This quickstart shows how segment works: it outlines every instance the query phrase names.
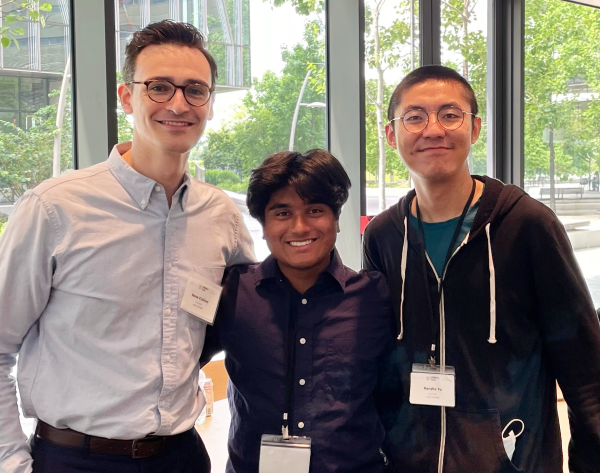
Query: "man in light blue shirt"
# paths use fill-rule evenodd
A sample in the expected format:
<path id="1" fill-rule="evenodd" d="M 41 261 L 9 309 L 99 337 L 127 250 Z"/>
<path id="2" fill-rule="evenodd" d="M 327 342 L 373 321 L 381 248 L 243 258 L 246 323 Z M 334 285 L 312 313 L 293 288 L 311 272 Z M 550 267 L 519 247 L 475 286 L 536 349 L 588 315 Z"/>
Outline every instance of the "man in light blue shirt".
<path id="1" fill-rule="evenodd" d="M 123 83 L 118 90 L 124 110 L 134 116 L 133 142 L 116 145 L 106 162 L 44 182 L 21 198 L 0 241 L 0 469 L 3 473 L 56 472 L 210 472 L 210 461 L 193 425 L 206 401 L 198 387 L 199 360 L 207 323 L 180 308 L 189 279 L 203 279 L 219 284 L 225 267 L 253 261 L 252 241 L 235 204 L 218 189 L 192 179 L 187 170 L 188 155 L 211 118 L 216 66 L 199 32 L 189 24 L 162 21 L 135 33 L 127 49 Z M 18 354 L 18 388 L 24 415 L 40 419 L 30 448 L 20 427 L 14 380 L 9 376 Z"/>

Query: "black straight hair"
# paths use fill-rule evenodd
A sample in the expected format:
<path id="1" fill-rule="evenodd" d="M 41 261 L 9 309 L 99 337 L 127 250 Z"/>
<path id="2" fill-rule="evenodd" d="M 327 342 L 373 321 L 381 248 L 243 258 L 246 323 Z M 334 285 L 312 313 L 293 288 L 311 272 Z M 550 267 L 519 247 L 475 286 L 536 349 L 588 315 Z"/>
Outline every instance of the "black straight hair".
<path id="1" fill-rule="evenodd" d="M 265 221 L 265 209 L 273 193 L 288 186 L 294 189 L 301 199 L 309 203 L 319 203 L 329 206 L 338 220 L 343 205 L 347 201 L 351 184 L 349 177 L 340 162 L 328 152 L 320 149 L 313 149 L 304 154 L 289 151 L 277 153 L 269 157 L 257 168 L 251 171 L 247 196 L 247 205 L 251 216 L 257 219 L 264 225 Z"/>
<path id="2" fill-rule="evenodd" d="M 398 85 L 395 89 L 390 99 L 387 114 L 388 121 L 395 119 L 394 115 L 401 101 L 402 94 L 412 87 L 429 80 L 444 82 L 456 82 L 463 86 L 465 100 L 469 102 L 472 114 L 477 115 L 478 111 L 478 106 L 474 90 L 466 79 L 453 69 L 439 65 L 426 65 L 418 68 L 410 72 Z"/>

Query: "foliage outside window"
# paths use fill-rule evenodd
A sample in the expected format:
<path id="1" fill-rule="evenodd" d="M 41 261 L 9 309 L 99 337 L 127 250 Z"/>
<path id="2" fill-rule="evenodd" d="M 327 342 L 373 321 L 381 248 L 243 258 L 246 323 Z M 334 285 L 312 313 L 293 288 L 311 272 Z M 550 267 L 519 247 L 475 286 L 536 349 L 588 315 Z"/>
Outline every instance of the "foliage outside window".
<path id="1" fill-rule="evenodd" d="M 475 93 L 479 108 L 478 115 L 482 120 L 482 129 L 477 142 L 472 146 L 471 151 L 467 159 L 468 165 L 472 173 L 481 175 L 486 174 L 487 166 L 487 136 L 486 132 L 487 104 L 487 45 L 486 4 L 483 0 L 447 0 L 442 2 L 441 23 L 442 63 L 460 73 L 471 85 Z"/>
<path id="2" fill-rule="evenodd" d="M 247 92 L 233 118 L 222 125 L 220 129 L 208 132 L 205 146 L 192 154 L 191 159 L 201 159 L 206 170 L 206 180 L 226 190 L 246 193 L 250 171 L 256 167 L 269 155 L 288 149 L 292 119 L 302 84 L 310 68 L 309 80 L 302 98 L 303 103 L 314 104 L 325 103 L 324 36 L 324 27 L 320 15 L 316 14 L 307 18 L 304 34 L 304 43 L 282 49 L 282 58 L 285 64 L 281 75 L 268 71 L 260 78 L 253 79 L 251 90 Z M 326 147 L 326 114 L 322 107 L 301 106 L 295 131 L 294 149 L 302 151 Z"/>
<path id="3" fill-rule="evenodd" d="M 526 186 L 547 187 L 551 180 L 589 185 L 590 178 L 600 167 L 600 51 L 597 46 L 600 42 L 600 10 L 557 0 L 530 0 L 526 3 L 525 48 L 525 170 Z"/>

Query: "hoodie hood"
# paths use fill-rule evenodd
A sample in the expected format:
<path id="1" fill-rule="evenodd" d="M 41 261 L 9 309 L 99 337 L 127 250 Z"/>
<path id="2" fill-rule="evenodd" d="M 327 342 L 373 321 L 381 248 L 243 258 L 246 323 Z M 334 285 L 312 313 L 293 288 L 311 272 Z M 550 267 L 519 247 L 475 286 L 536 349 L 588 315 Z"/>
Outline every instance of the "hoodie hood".
<path id="1" fill-rule="evenodd" d="M 521 198 L 527 195 L 522 189 L 514 185 L 507 185 L 496 179 L 485 176 L 472 175 L 472 177 L 484 183 L 485 187 L 482 195 L 479 201 L 479 208 L 469 235 L 469 240 L 481 233 L 485 231 L 485 226 L 500 217 L 508 213 L 516 204 Z M 391 218 L 398 230 L 404 235 L 404 218 L 408 216 L 408 205 L 416 195 L 416 191 L 412 189 L 408 193 L 389 209 Z M 418 239 L 412 238 L 409 234 L 408 241 L 412 244 L 419 244 Z"/>

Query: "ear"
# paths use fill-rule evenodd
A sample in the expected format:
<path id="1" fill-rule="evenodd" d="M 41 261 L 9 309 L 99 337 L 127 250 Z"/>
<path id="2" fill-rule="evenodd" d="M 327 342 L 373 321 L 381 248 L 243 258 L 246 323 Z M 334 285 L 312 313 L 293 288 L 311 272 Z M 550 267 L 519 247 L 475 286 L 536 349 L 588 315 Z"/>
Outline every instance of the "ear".
<path id="1" fill-rule="evenodd" d="M 212 120 L 212 119 L 214 115 L 214 109 L 213 107 L 215 98 L 215 94 L 214 91 L 211 95 L 211 96 L 207 105 L 209 108 L 207 116 L 207 120 Z"/>
<path id="2" fill-rule="evenodd" d="M 385 130 L 387 142 L 389 146 L 397 150 L 397 146 L 395 133 L 393 125 L 393 121 L 392 123 L 387 123 L 385 127 Z"/>
<path id="3" fill-rule="evenodd" d="M 473 122 L 472 131 L 471 144 L 473 144 L 477 142 L 481 130 L 482 124 L 481 119 L 480 117 L 476 117 Z"/>
<path id="4" fill-rule="evenodd" d="M 339 220 L 337 220 L 336 223 L 336 232 L 339 233 L 340 233 L 341 230 L 340 229 Z"/>
<path id="5" fill-rule="evenodd" d="M 118 93 L 121 103 L 123 109 L 125 113 L 129 114 L 133 113 L 133 108 L 131 102 L 132 93 L 130 89 L 131 84 L 120 84 L 118 88 Z"/>

